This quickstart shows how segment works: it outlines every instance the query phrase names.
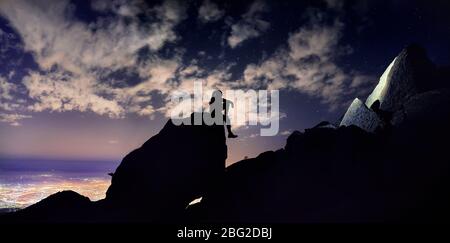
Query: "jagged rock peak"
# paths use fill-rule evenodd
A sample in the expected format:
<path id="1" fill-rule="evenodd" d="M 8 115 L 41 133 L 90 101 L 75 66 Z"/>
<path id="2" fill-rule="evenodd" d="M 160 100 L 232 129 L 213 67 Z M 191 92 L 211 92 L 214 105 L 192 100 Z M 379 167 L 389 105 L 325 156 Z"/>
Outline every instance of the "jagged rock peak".
<path id="1" fill-rule="evenodd" d="M 381 125 L 382 121 L 373 110 L 369 109 L 360 99 L 356 98 L 352 103 L 345 114 L 341 122 L 340 126 L 347 126 L 354 125 L 359 127 L 369 132 L 375 132 L 377 128 Z"/>
<path id="2" fill-rule="evenodd" d="M 392 124 L 393 126 L 401 123 L 405 116 L 405 104 L 414 97 L 421 93 L 435 89 L 439 86 L 434 80 L 436 68 L 427 56 L 425 49 L 417 45 L 410 45 L 401 52 L 390 64 L 380 78 L 379 82 L 373 91 L 368 97 L 365 103 L 358 99 L 355 99 L 346 112 L 340 124 L 342 126 L 355 125 L 369 132 L 375 132 L 377 128 Z"/>
<path id="3" fill-rule="evenodd" d="M 428 59 L 425 49 L 417 45 L 410 45 L 401 52 L 390 64 L 381 77 L 378 84 L 366 100 L 366 106 L 371 107 L 378 99 L 380 102 L 380 109 L 392 112 L 398 111 L 405 102 L 418 93 L 433 89 L 427 85 L 428 79 L 432 78 L 434 68 L 434 64 Z"/>

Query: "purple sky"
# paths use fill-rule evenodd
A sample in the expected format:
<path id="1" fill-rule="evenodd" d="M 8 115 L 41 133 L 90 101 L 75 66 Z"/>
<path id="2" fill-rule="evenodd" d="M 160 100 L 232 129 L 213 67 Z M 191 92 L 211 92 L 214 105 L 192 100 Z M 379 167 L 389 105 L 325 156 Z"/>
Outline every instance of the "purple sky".
<path id="1" fill-rule="evenodd" d="M 259 138 L 259 127 L 241 128 L 236 131 L 240 138 L 229 142 L 229 164 L 247 156 L 252 157 L 262 152 L 283 147 L 288 133 L 310 127 L 323 120 L 336 121 L 354 97 L 365 98 L 389 63 L 408 43 L 417 42 L 426 47 L 432 60 L 440 64 L 448 64 L 450 36 L 448 1 L 339 1 L 332 0 L 314 1 L 150 1 L 50 1 L 2 0 L 0 7 L 0 157 L 18 157 L 99 160 L 118 160 L 159 131 L 166 122 L 169 109 L 167 100 L 171 91 L 190 88 L 195 80 L 202 80 L 207 88 L 236 89 L 280 89 L 280 112 L 285 116 L 281 121 L 279 137 Z"/>

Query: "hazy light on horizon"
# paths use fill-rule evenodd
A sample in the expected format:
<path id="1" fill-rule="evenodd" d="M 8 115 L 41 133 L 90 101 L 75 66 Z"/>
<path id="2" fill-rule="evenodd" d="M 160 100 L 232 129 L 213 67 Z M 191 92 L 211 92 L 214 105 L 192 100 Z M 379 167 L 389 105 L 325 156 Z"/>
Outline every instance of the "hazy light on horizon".
<path id="1" fill-rule="evenodd" d="M 55 176 L 51 174 L 39 174 L 40 181 L 36 182 L 22 183 L 13 183 L 5 184 L 0 182 L 0 208 L 24 208 L 42 200 L 51 195 L 60 191 L 71 190 L 76 192 L 91 199 L 91 201 L 96 201 L 105 198 L 106 191 L 110 184 L 110 178 L 86 178 L 80 179 L 62 178 L 55 181 L 51 179 Z"/>

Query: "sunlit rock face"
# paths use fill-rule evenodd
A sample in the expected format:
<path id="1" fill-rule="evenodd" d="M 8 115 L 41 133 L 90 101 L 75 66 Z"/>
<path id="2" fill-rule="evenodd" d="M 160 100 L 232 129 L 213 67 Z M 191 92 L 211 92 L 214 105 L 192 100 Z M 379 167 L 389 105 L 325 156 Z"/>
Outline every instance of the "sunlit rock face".
<path id="1" fill-rule="evenodd" d="M 402 109 L 404 104 L 412 97 L 419 93 L 428 91 L 434 88 L 432 83 L 434 82 L 433 72 L 435 68 L 433 63 L 428 59 L 426 52 L 422 47 L 415 45 L 411 45 L 404 49 L 393 61 L 386 70 L 380 79 L 379 83 L 366 101 L 366 105 L 370 108 L 377 99 L 381 102 L 380 109 L 391 112 L 396 112 Z"/>
<path id="2" fill-rule="evenodd" d="M 410 45 L 401 52 L 390 64 L 380 78 L 379 82 L 364 104 L 358 98 L 353 102 L 347 111 L 341 123 L 343 126 L 355 125 L 367 131 L 373 132 L 379 124 L 381 120 L 375 112 L 370 109 L 376 101 L 380 102 L 380 110 L 391 114 L 391 124 L 396 125 L 400 124 L 406 118 L 406 111 L 405 104 L 414 97 L 421 93 L 436 89 L 435 78 L 435 66 L 428 58 L 425 51 L 422 47 L 415 45 Z"/>
<path id="3" fill-rule="evenodd" d="M 375 101 L 380 100 L 381 103 L 385 100 L 386 94 L 388 90 L 390 85 L 392 69 L 396 62 L 397 58 L 397 56 L 391 63 L 380 78 L 379 82 L 373 91 L 369 96 L 367 99 L 365 104 L 369 107 L 371 107 Z"/>
<path id="4" fill-rule="evenodd" d="M 360 99 L 356 98 L 352 103 L 345 114 L 341 122 L 340 126 L 347 126 L 354 125 L 359 127 L 369 132 L 374 132 L 382 123 L 380 119 L 375 112 L 368 108 Z"/>

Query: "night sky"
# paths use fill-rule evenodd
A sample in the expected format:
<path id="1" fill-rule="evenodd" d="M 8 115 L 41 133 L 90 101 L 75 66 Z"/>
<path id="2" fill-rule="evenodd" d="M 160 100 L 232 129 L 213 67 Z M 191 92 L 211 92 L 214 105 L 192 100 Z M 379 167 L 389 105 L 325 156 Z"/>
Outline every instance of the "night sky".
<path id="1" fill-rule="evenodd" d="M 283 147 L 290 132 L 311 127 L 324 120 L 336 122 L 354 97 L 365 98 L 374 87 L 382 73 L 399 52 L 408 44 L 419 43 L 427 49 L 431 60 L 440 65 L 450 65 L 450 1 L 338 1 L 334 0 L 294 1 L 163 1 L 152 2 L 116 0 L 110 1 L 92 1 L 0 0 L 0 157 L 16 158 L 98 160 L 118 161 L 129 152 L 157 133 L 166 122 L 169 107 L 167 100 L 171 91 L 190 88 L 195 80 L 202 80 L 207 88 L 236 89 L 280 89 L 280 134 L 274 137 L 259 137 L 259 127 L 240 127 L 236 132 L 240 138 L 228 142 L 229 164 L 265 151 Z"/>

